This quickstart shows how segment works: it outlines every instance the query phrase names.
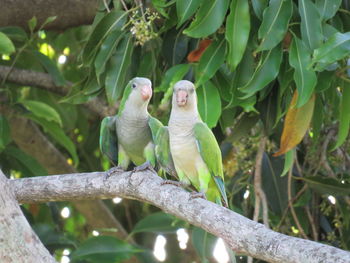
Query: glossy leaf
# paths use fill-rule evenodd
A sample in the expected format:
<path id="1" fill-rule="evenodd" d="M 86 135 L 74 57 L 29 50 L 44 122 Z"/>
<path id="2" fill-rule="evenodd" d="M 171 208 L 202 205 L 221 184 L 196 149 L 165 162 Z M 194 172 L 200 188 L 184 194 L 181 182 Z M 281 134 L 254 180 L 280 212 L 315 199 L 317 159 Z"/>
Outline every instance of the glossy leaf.
<path id="1" fill-rule="evenodd" d="M 10 127 L 8 122 L 6 118 L 4 116 L 0 115 L 0 153 L 6 146 L 6 145 L 10 143 L 11 141 Z"/>
<path id="2" fill-rule="evenodd" d="M 37 19 L 34 15 L 28 22 L 28 26 L 31 32 L 33 32 L 37 25 Z"/>
<path id="3" fill-rule="evenodd" d="M 182 33 L 182 30 L 178 31 L 177 31 L 173 28 L 172 30 L 168 31 L 165 35 L 163 39 L 162 53 L 166 60 L 170 65 L 169 66 L 177 65 L 178 64 L 182 63 L 184 59 L 187 55 L 188 53 L 188 49 L 190 38 Z"/>
<path id="4" fill-rule="evenodd" d="M 229 4 L 229 0 L 207 0 L 205 3 L 203 2 L 196 14 L 195 19 L 185 31 L 184 29 L 184 34 L 194 38 L 198 38 L 205 37 L 215 32 L 222 24 L 224 20 Z"/>
<path id="5" fill-rule="evenodd" d="M 56 86 L 64 86 L 66 83 L 66 81 L 62 74 L 58 68 L 56 63 L 48 57 L 41 53 L 37 51 L 32 51 L 35 56 L 36 60 L 37 58 L 38 60 L 45 69 L 51 76 Z"/>
<path id="6" fill-rule="evenodd" d="M 7 37 L 14 41 L 20 41 L 20 42 L 24 41 L 28 39 L 28 37 L 26 33 L 21 27 L 13 26 L 7 26 L 9 27 L 4 27 L 0 28 L 0 32 L 4 33 Z"/>
<path id="7" fill-rule="evenodd" d="M 214 41 L 205 51 L 202 56 L 196 69 L 196 82 L 195 84 L 197 87 L 204 83 L 213 77 L 219 68 L 220 68 L 224 61 L 225 57 L 226 47 L 226 43 L 225 39 L 221 39 L 221 40 Z"/>
<path id="8" fill-rule="evenodd" d="M 269 1 L 267 0 L 252 0 L 252 5 L 255 15 L 261 20 L 262 20 L 263 14 L 264 11 L 267 6 Z"/>
<path id="9" fill-rule="evenodd" d="M 194 14 L 200 5 L 202 1 L 200 0 L 177 0 L 176 3 L 176 9 L 178 18 L 178 22 L 177 26 L 179 27 L 180 26 L 188 19 Z"/>
<path id="10" fill-rule="evenodd" d="M 296 107 L 302 107 L 305 103 L 309 101 L 310 96 L 312 95 L 316 85 L 317 81 L 316 73 L 312 70 L 307 68 L 311 60 L 308 50 L 302 41 L 295 36 L 293 39 L 290 49 L 289 56 L 289 61 L 290 65 L 294 68 L 294 80 L 295 80 L 298 92 L 298 99 Z"/>
<path id="11" fill-rule="evenodd" d="M 11 54 L 14 52 L 15 52 L 15 48 L 12 42 L 8 36 L 1 32 L 0 33 L 0 54 L 10 55 Z"/>
<path id="12" fill-rule="evenodd" d="M 127 70 L 131 62 L 131 56 L 133 49 L 133 42 L 132 37 L 129 35 L 122 39 L 117 48 L 116 53 L 111 57 L 107 72 L 105 83 L 105 87 L 109 104 L 115 103 L 117 99 L 121 96 L 125 85 L 127 80 L 126 77 Z"/>
<path id="13" fill-rule="evenodd" d="M 345 196 L 350 194 L 350 185 L 345 183 L 344 184 L 335 179 L 336 178 L 317 176 L 310 176 L 308 177 L 300 177 L 296 178 L 296 179 L 305 181 L 308 185 L 311 188 L 315 190 L 321 194 L 333 195 L 338 196 Z"/>
<path id="14" fill-rule="evenodd" d="M 342 97 L 340 107 L 339 128 L 336 144 L 332 149 L 333 151 L 344 143 L 349 133 L 350 125 L 350 83 L 344 80 L 341 80 L 342 87 Z"/>
<path id="15" fill-rule="evenodd" d="M 287 174 L 290 169 L 292 169 L 294 161 L 294 158 L 295 152 L 293 149 L 285 153 L 285 159 L 284 166 L 283 170 L 281 174 L 281 177 Z"/>
<path id="16" fill-rule="evenodd" d="M 321 22 L 321 17 L 319 12 L 314 3 L 310 0 L 299 0 L 299 11 L 301 18 L 301 28 L 302 40 L 304 41 L 308 48 L 312 50 L 318 48 L 322 42 L 323 38 Z"/>
<path id="17" fill-rule="evenodd" d="M 327 20 L 333 17 L 338 10 L 342 2 L 342 0 L 316 0 L 316 6 L 318 9 L 323 20 Z"/>
<path id="18" fill-rule="evenodd" d="M 128 259 L 134 254 L 140 251 L 129 244 L 114 237 L 110 236 L 100 236 L 96 237 L 92 237 L 87 240 L 80 245 L 70 256 L 72 262 L 81 262 L 81 260 L 86 260 L 90 262 L 116 263 L 123 262 Z"/>
<path id="19" fill-rule="evenodd" d="M 268 50 L 273 48 L 281 42 L 285 35 L 287 30 L 289 21 L 291 17 L 293 9 L 292 2 L 291 0 L 271 0 L 269 5 L 264 11 L 262 23 L 259 29 L 258 34 L 260 40 L 261 38 L 261 42 L 257 50 L 257 51 Z"/>
<path id="20" fill-rule="evenodd" d="M 75 165 L 76 166 L 78 165 L 79 161 L 79 159 L 76 150 L 75 145 L 72 140 L 68 137 L 59 125 L 51 121 L 47 121 L 46 119 L 38 117 L 34 115 L 26 115 L 26 118 L 27 117 L 40 125 L 47 133 L 51 135 L 54 140 L 65 148 L 70 154 L 72 158 Z"/>
<path id="21" fill-rule="evenodd" d="M 97 78 L 99 81 L 100 76 L 105 70 L 105 68 L 106 64 L 112 55 L 115 50 L 116 47 L 122 38 L 123 36 L 122 32 L 118 31 L 114 32 L 108 36 L 102 44 L 94 62 L 94 65 L 96 73 Z"/>
<path id="22" fill-rule="evenodd" d="M 165 91 L 169 88 L 171 88 L 172 89 L 174 84 L 178 81 L 182 79 L 184 79 L 183 78 L 189 70 L 191 66 L 188 64 L 179 64 L 177 65 L 176 65 L 167 70 L 167 72 L 165 73 L 160 86 L 155 89 L 155 90 L 160 91 Z"/>
<path id="23" fill-rule="evenodd" d="M 28 171 L 32 174 L 26 174 L 23 176 L 43 176 L 47 175 L 47 171 L 38 163 L 38 161 L 18 148 L 11 145 L 7 146 L 5 150 L 4 149 L 5 154 L 17 160 L 28 169 Z"/>
<path id="24" fill-rule="evenodd" d="M 209 128 L 212 128 L 216 126 L 221 114 L 221 102 L 219 93 L 216 87 L 209 81 L 203 85 L 197 88 L 196 93 L 197 93 L 198 103 L 198 110 L 203 121 L 207 124 Z"/>
<path id="25" fill-rule="evenodd" d="M 140 220 L 135 226 L 132 231 L 132 234 L 143 232 L 159 233 L 163 233 L 174 232 L 181 226 L 182 222 L 171 215 L 163 212 L 158 212 L 149 215 Z"/>
<path id="26" fill-rule="evenodd" d="M 238 89 L 246 94 L 242 99 L 247 98 L 253 95 L 257 92 L 261 90 L 277 77 L 282 59 L 282 49 L 280 45 L 272 49 L 263 53 L 262 57 L 252 77 L 248 83 L 244 86 Z"/>
<path id="27" fill-rule="evenodd" d="M 325 43 L 321 45 L 318 49 L 314 50 L 312 64 L 318 63 L 315 68 L 315 70 L 321 71 L 328 65 L 349 55 L 350 53 L 350 32 L 345 33 L 337 33 L 328 39 Z"/>
<path id="28" fill-rule="evenodd" d="M 60 116 L 56 110 L 47 104 L 40 101 L 26 100 L 24 100 L 20 102 L 23 105 L 36 116 L 46 119 L 48 121 L 53 121 L 62 126 L 62 121 Z"/>
<path id="29" fill-rule="evenodd" d="M 249 36 L 250 30 L 250 23 L 249 6 L 248 1 L 244 0 L 231 1 L 230 12 L 227 18 L 226 22 L 226 26 L 225 37 L 228 42 L 228 46 L 227 63 L 230 67 L 231 71 L 234 71 L 241 60 L 244 54 Z"/>
<path id="30" fill-rule="evenodd" d="M 272 156 L 278 156 L 283 154 L 289 151 L 295 147 L 303 138 L 309 127 L 312 117 L 314 108 L 315 100 L 315 94 L 310 98 L 308 102 L 301 107 L 297 108 L 296 104 L 297 104 L 298 93 L 299 92 L 295 91 L 291 102 L 289 106 L 288 111 L 284 123 L 283 131 L 282 133 L 279 151 Z"/>
<path id="31" fill-rule="evenodd" d="M 201 57 L 204 52 L 212 42 L 212 40 L 210 39 L 204 39 L 200 41 L 198 48 L 190 52 L 187 57 L 188 62 L 197 62 L 199 61 Z"/>
<path id="32" fill-rule="evenodd" d="M 121 30 L 127 18 L 128 13 L 118 10 L 114 10 L 109 13 L 102 18 L 98 23 L 91 34 L 83 50 L 82 56 L 83 64 L 88 65 L 98 49 L 101 45 L 105 38 L 113 31 L 117 30 Z"/>
<path id="33" fill-rule="evenodd" d="M 200 228 L 194 227 L 192 231 L 192 243 L 197 253 L 201 260 L 201 262 L 205 262 L 210 263 L 209 259 L 212 258 L 212 254 L 217 240 L 217 238 L 213 235 Z"/>

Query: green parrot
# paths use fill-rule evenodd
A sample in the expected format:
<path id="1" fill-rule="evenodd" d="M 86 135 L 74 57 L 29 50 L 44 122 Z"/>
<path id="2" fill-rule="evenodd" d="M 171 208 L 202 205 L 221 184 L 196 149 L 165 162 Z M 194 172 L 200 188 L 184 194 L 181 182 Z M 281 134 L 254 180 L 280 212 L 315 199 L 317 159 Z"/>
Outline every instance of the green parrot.
<path id="1" fill-rule="evenodd" d="M 170 150 L 176 172 L 178 177 L 183 184 L 191 184 L 203 195 L 209 200 L 221 205 L 228 206 L 227 196 L 225 190 L 221 152 L 215 137 L 212 132 L 208 127 L 201 119 L 197 107 L 197 97 L 194 84 L 186 80 L 181 80 L 174 85 L 172 100 L 172 108 L 168 126 Z"/>
<path id="2" fill-rule="evenodd" d="M 155 147 L 154 140 L 159 129 L 163 126 L 161 122 L 149 115 L 147 108 L 152 95 L 152 85 L 150 80 L 146 78 L 135 77 L 130 81 L 125 89 L 117 115 L 104 118 L 101 123 L 100 134 L 100 146 L 101 152 L 107 156 L 113 164 L 118 166 L 111 169 L 107 176 L 118 170 L 126 170 L 131 162 L 138 167 L 134 168 L 139 171 L 148 168 L 153 169 L 156 164 Z"/>

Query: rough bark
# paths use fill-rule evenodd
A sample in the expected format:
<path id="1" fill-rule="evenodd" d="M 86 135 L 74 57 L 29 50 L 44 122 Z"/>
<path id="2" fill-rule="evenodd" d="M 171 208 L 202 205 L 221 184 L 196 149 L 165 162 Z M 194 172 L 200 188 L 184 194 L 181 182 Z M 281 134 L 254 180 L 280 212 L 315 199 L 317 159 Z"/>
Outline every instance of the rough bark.
<path id="1" fill-rule="evenodd" d="M 68 92 L 72 84 L 68 81 L 66 86 L 56 86 L 54 82 L 52 77 L 47 73 L 29 70 L 24 69 L 12 68 L 8 66 L 4 66 L 0 65 L 0 81 L 4 78 L 6 78 L 6 81 L 20 85 L 31 86 L 46 90 L 63 96 L 68 94 Z M 84 104 L 88 109 L 101 117 L 105 117 L 114 113 L 115 109 L 114 107 L 108 107 L 103 101 L 96 97 L 89 101 Z"/>
<path id="2" fill-rule="evenodd" d="M 191 199 L 191 194 L 178 187 L 171 185 L 162 185 L 163 180 L 155 174 L 147 171 L 133 174 L 129 172 L 121 173 L 106 180 L 103 172 L 58 175 L 45 177 L 28 178 L 12 180 L 10 184 L 14 187 L 17 200 L 22 203 L 36 203 L 52 201 L 62 201 L 88 199 L 97 199 L 112 198 L 116 196 L 138 200 L 150 203 L 169 213 L 181 218 L 194 225 L 198 226 L 215 235 L 224 239 L 228 246 L 237 252 L 270 262 L 281 262 L 288 263 L 303 262 L 314 263 L 325 262 L 350 263 L 350 253 L 334 247 L 311 241 L 285 235 L 272 231 L 261 224 L 248 219 L 232 211 L 202 199 Z"/>
<path id="3" fill-rule="evenodd" d="M 0 19 L 0 27 L 9 26 L 19 26 L 27 29 L 27 23 L 34 15 L 38 20 L 39 27 L 49 16 L 57 16 L 57 19 L 53 22 L 44 27 L 47 29 L 62 30 L 71 27 L 88 24 L 91 24 L 98 8 L 99 0 L 59 0 L 61 1 L 53 0 L 1 0 Z"/>
<path id="4" fill-rule="evenodd" d="M 36 159 L 44 167 L 45 167 L 49 174 L 66 173 L 72 173 L 76 172 L 75 168 L 67 163 L 66 159 L 48 139 L 44 135 L 33 122 L 25 118 L 16 115 L 12 113 L 13 114 L 7 114 L 11 129 L 11 136 L 16 143 L 22 150 Z M 128 235 L 123 227 L 101 200 L 92 201 L 81 200 L 83 201 L 74 201 L 73 204 L 78 211 L 83 214 L 87 221 L 90 230 L 102 228 L 116 228 L 118 232 L 109 232 L 105 234 L 114 235 L 121 239 L 125 239 Z"/>
<path id="5" fill-rule="evenodd" d="M 14 263 L 18 262 L 29 263 L 33 262 L 44 263 L 56 262 L 51 256 L 49 252 L 42 244 L 28 223 L 21 210 L 16 200 L 13 189 L 0 169 L 0 249 L 0 261 L 3 263 Z"/>

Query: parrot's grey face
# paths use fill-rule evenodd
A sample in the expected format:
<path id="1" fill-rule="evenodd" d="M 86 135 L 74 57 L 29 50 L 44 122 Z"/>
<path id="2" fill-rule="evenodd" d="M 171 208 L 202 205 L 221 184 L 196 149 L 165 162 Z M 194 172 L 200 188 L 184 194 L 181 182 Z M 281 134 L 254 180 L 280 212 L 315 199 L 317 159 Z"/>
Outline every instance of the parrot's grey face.
<path id="1" fill-rule="evenodd" d="M 195 87 L 193 83 L 189 81 L 185 80 L 180 80 L 182 81 L 177 82 L 174 86 L 173 103 L 174 101 L 178 107 L 186 109 L 189 109 L 196 105 L 196 98 Z"/>
<path id="2" fill-rule="evenodd" d="M 150 80 L 146 78 L 135 77 L 131 82 L 131 86 L 132 90 L 130 95 L 129 95 L 132 101 L 137 104 L 141 104 L 148 103 L 150 99 L 152 96 L 152 84 Z"/>

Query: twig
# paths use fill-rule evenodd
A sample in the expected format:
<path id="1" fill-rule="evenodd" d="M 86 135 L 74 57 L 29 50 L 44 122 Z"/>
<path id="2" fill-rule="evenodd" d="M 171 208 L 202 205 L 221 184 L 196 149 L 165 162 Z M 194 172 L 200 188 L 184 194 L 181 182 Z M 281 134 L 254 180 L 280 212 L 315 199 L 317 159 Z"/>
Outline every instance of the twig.
<path id="1" fill-rule="evenodd" d="M 268 137 L 264 136 L 263 137 L 260 142 L 259 147 L 256 158 L 255 167 L 254 178 L 255 200 L 254 221 L 257 221 L 260 211 L 260 202 L 262 203 L 263 211 L 263 219 L 264 225 L 268 228 L 269 228 L 268 215 L 268 209 L 266 196 L 262 188 L 262 181 L 261 177 L 262 171 L 261 171 L 263 155 L 264 154 L 267 138 Z"/>
<path id="2" fill-rule="evenodd" d="M 300 232 L 303 237 L 303 238 L 308 239 L 308 238 L 303 229 L 295 212 L 294 208 L 292 204 L 291 187 L 292 173 L 292 169 L 290 169 L 288 173 L 288 201 L 291 212 L 294 220 Z"/>
<path id="3" fill-rule="evenodd" d="M 120 0 L 121 4 L 122 3 L 124 10 L 128 12 L 129 10 L 127 7 L 127 6 L 124 1 L 125 0 Z"/>
<path id="4" fill-rule="evenodd" d="M 110 12 L 110 10 L 106 1 L 107 0 L 103 0 L 104 5 L 108 13 Z"/>
<path id="5" fill-rule="evenodd" d="M 305 210 L 310 223 L 312 230 L 313 240 L 318 241 L 318 234 L 315 224 L 315 222 L 312 216 L 310 211 L 309 206 L 307 206 L 304 208 Z"/>

